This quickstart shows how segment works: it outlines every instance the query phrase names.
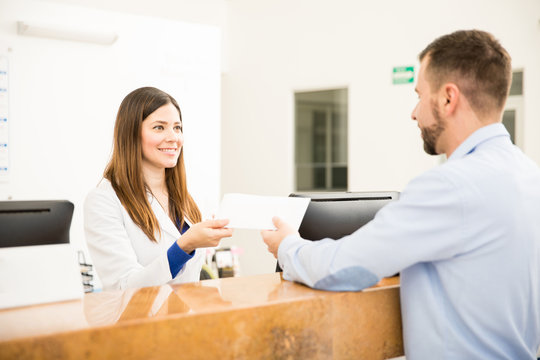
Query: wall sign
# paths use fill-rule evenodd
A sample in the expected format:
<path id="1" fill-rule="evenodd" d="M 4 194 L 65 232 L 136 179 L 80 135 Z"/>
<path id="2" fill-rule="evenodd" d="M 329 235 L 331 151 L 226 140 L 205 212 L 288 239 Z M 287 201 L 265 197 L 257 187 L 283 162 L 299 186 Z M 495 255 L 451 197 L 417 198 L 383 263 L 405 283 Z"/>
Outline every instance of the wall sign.
<path id="1" fill-rule="evenodd" d="M 413 83 L 414 81 L 414 66 L 400 66 L 396 67 L 393 67 L 392 78 L 392 82 L 394 85 L 399 84 L 406 84 Z"/>

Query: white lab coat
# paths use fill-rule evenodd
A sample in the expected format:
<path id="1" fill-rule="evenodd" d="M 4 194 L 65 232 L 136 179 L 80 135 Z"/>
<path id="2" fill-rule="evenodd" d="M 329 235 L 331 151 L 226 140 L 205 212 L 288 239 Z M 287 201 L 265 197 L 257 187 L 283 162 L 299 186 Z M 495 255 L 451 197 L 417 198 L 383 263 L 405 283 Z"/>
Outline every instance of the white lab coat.
<path id="1" fill-rule="evenodd" d="M 156 199 L 149 193 L 148 198 L 161 229 L 161 237 L 157 243 L 151 241 L 133 221 L 121 203 L 109 181 L 104 178 L 98 186 L 90 191 L 86 198 L 84 205 L 84 226 L 87 245 L 96 270 L 105 290 L 162 285 L 166 283 L 182 283 L 198 281 L 204 258 L 205 249 L 197 249 L 192 259 L 187 262 L 174 279 L 172 279 L 167 256 L 167 250 L 181 235 L 173 222 L 167 215 Z"/>

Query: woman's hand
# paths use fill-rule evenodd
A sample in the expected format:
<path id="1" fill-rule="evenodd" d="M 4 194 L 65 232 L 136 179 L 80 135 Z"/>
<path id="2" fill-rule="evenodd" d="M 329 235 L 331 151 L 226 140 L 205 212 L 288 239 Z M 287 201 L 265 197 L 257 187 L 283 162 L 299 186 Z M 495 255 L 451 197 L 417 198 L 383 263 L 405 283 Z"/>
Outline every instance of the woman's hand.
<path id="1" fill-rule="evenodd" d="M 177 241 L 178 246 L 184 251 L 189 254 L 190 253 L 197 248 L 208 247 L 213 247 L 217 246 L 222 238 L 229 237 L 233 235 L 233 229 L 223 228 L 229 223 L 229 219 L 222 219 L 218 220 L 208 220 L 200 222 L 191 226 Z"/>

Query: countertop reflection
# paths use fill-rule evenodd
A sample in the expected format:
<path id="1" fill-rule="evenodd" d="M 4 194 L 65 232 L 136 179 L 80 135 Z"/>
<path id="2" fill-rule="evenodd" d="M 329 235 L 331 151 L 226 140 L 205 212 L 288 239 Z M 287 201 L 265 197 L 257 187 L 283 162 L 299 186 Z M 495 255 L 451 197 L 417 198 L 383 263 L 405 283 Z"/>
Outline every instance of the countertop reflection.
<path id="1" fill-rule="evenodd" d="M 212 313 L 300 300 L 321 296 L 328 296 L 328 292 L 315 290 L 299 284 L 283 280 L 280 272 L 262 275 L 209 280 L 193 283 L 114 291 L 108 291 L 86 294 L 81 301 L 73 301 L 4 310 L 0 311 L 0 342 L 29 337 L 74 331 L 84 329 L 157 320 L 166 317 L 174 317 L 193 316 L 197 314 Z M 398 286 L 400 281 L 397 277 L 384 280 L 373 288 Z"/>
<path id="2" fill-rule="evenodd" d="M 90 294 L 86 295 L 83 302 L 85 316 L 90 326 L 109 325 L 134 320 L 150 319 L 173 315 L 179 315 L 188 316 L 193 314 L 208 313 L 262 305 L 272 302 L 286 301 L 311 297 L 315 294 L 320 292 L 295 283 L 283 280 L 280 273 L 267 274 L 249 277 L 242 277 L 207 280 L 195 283 L 172 285 Z"/>

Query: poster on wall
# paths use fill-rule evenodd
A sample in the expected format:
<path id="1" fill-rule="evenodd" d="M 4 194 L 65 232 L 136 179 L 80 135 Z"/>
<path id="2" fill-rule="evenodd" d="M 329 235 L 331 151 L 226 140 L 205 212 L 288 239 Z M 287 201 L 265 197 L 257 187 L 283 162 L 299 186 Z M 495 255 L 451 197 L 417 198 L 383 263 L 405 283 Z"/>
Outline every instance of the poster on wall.
<path id="1" fill-rule="evenodd" d="M 7 57 L 0 54 L 0 182 L 8 182 L 9 178 L 9 158 L 8 154 L 9 146 L 9 133 L 8 128 L 9 120 L 8 109 L 9 105 L 8 98 L 9 94 L 8 73 L 8 61 Z"/>

